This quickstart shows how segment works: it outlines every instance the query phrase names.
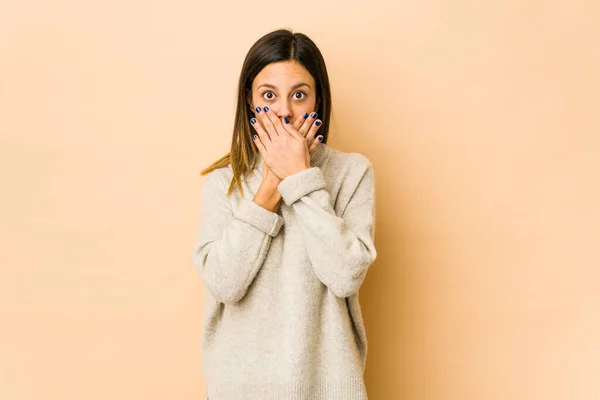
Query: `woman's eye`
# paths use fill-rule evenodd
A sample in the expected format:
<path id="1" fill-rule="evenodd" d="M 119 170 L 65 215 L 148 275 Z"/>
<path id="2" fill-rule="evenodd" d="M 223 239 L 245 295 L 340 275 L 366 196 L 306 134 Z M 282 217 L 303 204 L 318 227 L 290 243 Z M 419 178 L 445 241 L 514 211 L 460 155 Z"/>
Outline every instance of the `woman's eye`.
<path id="1" fill-rule="evenodd" d="M 305 93 L 301 92 L 297 92 L 294 94 L 294 98 L 297 99 L 302 99 L 306 96 Z"/>
<path id="2" fill-rule="evenodd" d="M 275 96 L 273 92 L 268 91 L 263 94 L 263 97 L 268 100 L 270 100 L 274 99 Z"/>

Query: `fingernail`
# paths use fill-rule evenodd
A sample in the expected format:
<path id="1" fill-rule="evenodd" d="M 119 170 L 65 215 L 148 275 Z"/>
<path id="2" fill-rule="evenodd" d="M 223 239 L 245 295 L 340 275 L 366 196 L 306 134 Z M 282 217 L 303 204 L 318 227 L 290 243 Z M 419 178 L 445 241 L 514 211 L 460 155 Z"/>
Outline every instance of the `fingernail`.
<path id="1" fill-rule="evenodd" d="M 322 123 L 322 122 L 317 120 L 315 123 L 316 126 L 320 126 Z"/>
<path id="2" fill-rule="evenodd" d="M 268 112 L 269 110 L 270 109 L 266 106 L 263 108 L 264 112 Z"/>
<path id="3" fill-rule="evenodd" d="M 261 108 L 259 107 L 257 107 L 256 110 L 257 113 L 260 113 L 261 112 Z"/>
<path id="4" fill-rule="evenodd" d="M 301 116 L 305 119 L 307 118 L 309 114 L 307 113 L 305 113 Z"/>
<path id="5" fill-rule="evenodd" d="M 317 113 L 313 112 L 310 116 L 312 117 L 310 118 L 316 118 L 317 117 Z"/>
<path id="6" fill-rule="evenodd" d="M 321 143 L 323 141 L 323 137 L 321 136 L 319 136 L 318 139 Z"/>
<path id="7" fill-rule="evenodd" d="M 284 117 L 284 122 L 287 124 L 289 124 L 290 121 L 289 120 L 287 117 Z"/>
<path id="8" fill-rule="evenodd" d="M 254 118 L 253 118 L 250 120 L 251 124 L 254 124 L 258 121 Z"/>

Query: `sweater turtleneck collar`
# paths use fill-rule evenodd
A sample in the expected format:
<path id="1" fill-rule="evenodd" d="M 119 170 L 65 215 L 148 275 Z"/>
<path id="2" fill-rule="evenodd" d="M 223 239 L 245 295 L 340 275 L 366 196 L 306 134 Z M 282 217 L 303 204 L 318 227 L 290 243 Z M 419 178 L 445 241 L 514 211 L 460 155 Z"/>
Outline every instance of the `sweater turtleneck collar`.
<path id="1" fill-rule="evenodd" d="M 311 155 L 310 167 L 320 167 L 325 159 L 325 155 L 330 150 L 326 143 L 320 143 Z M 264 160 L 261 153 L 258 153 L 258 157 L 257 162 L 255 169 L 261 177 L 263 175 L 263 168 Z"/>

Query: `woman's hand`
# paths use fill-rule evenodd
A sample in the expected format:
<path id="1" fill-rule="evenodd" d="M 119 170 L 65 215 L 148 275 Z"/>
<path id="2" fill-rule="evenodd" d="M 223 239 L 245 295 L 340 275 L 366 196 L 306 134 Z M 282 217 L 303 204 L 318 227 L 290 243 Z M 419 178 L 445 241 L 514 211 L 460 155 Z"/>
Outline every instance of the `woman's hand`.
<path id="1" fill-rule="evenodd" d="M 263 157 L 265 164 L 265 179 L 268 175 L 267 168 L 280 180 L 297 173 L 310 167 L 310 155 L 321 141 L 314 139 L 316 132 L 321 124 L 319 120 L 315 122 L 316 114 L 301 116 L 293 125 L 287 118 L 281 119 L 265 106 L 264 110 L 258 109 L 255 115 L 259 118 L 250 120 L 258 134 L 254 139 Z M 313 140 L 309 149 L 307 135 Z M 294 125 L 299 126 L 298 130 Z"/>
<path id="2" fill-rule="evenodd" d="M 277 187 L 281 180 L 278 176 L 274 174 L 270 167 L 266 163 L 263 163 L 263 183 L 271 184 L 270 185 L 270 187 Z"/>
<path id="3" fill-rule="evenodd" d="M 306 138 L 311 155 L 321 142 L 323 136 L 317 136 L 317 132 L 322 123 L 321 121 L 317 119 L 318 115 L 315 111 L 311 113 L 306 113 L 299 117 L 293 124 L 294 127 L 298 132 L 300 134 Z"/>
<path id="4" fill-rule="evenodd" d="M 296 130 L 298 130 L 298 133 L 307 138 L 310 155 L 314 152 L 322 140 L 322 136 L 316 136 L 318 130 L 322 123 L 317 119 L 318 115 L 315 111 L 311 113 L 305 113 L 296 120 L 293 125 Z M 265 163 L 263 163 L 263 180 L 269 181 L 271 183 L 276 187 L 281 181 L 281 179 L 273 173 L 269 166 Z"/>

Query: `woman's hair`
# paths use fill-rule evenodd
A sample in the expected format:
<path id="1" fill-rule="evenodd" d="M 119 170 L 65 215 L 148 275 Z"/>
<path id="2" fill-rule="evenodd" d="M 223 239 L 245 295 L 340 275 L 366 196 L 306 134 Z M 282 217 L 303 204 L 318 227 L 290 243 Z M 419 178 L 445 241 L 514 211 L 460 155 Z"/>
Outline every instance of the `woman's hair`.
<path id="1" fill-rule="evenodd" d="M 267 34 L 259 39 L 250 49 L 245 58 L 239 79 L 236 111 L 230 152 L 202 171 L 200 175 L 205 175 L 214 170 L 231 164 L 233 175 L 228 191 L 228 197 L 237 185 L 243 197 L 242 179 L 254 169 L 258 160 L 259 153 L 252 138 L 252 130 L 249 120 L 256 115 L 247 103 L 251 98 L 251 90 L 253 81 L 263 68 L 272 63 L 288 61 L 295 61 L 302 65 L 314 78 L 316 85 L 316 111 L 322 121 L 322 125 L 319 129 L 319 135 L 323 136 L 323 143 L 327 143 L 330 122 L 331 108 L 331 97 L 329 81 L 325 63 L 321 53 L 313 41 L 303 33 L 294 33 L 290 30 L 280 29 Z"/>

